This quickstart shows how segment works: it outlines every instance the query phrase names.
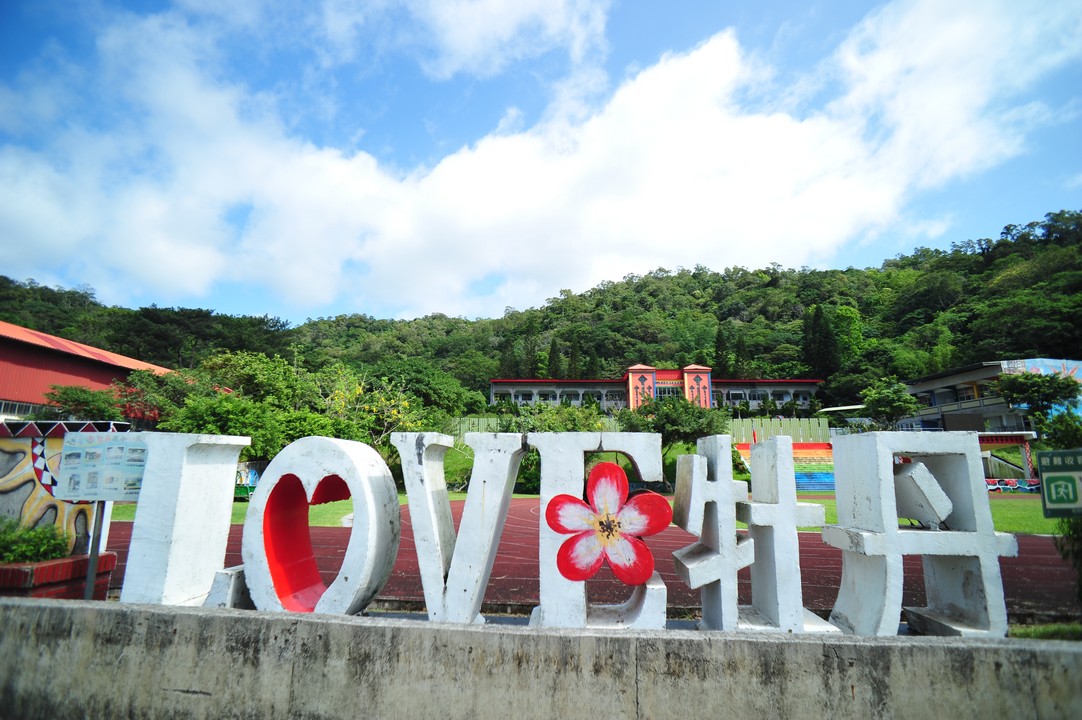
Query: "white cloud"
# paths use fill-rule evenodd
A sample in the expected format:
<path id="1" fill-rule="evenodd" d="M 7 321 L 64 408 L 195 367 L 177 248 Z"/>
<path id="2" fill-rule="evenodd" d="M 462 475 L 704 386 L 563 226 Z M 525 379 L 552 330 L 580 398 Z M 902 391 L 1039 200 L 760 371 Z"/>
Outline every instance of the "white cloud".
<path id="1" fill-rule="evenodd" d="M 609 1 L 605 0 L 406 0 L 412 14 L 426 26 L 433 39 L 437 54 L 434 60 L 426 63 L 427 70 L 435 76 L 446 78 L 463 71 L 485 75 L 496 73 L 510 62 L 539 55 L 555 48 L 566 48 L 573 63 L 581 63 L 592 53 L 604 48 L 604 31 Z"/>
<path id="2" fill-rule="evenodd" d="M 113 124 L 58 124 L 45 147 L 0 146 L 0 236 L 36 248 L 33 256 L 16 256 L 4 274 L 40 278 L 42 258 L 72 268 L 109 303 L 150 296 L 159 303 L 195 302 L 228 280 L 254 280 L 294 303 L 299 314 L 347 296 L 357 311 L 499 315 L 504 306 L 536 306 L 564 287 L 582 290 L 602 281 L 663 266 L 761 267 L 775 261 L 791 267 L 819 261 L 898 222 L 915 192 L 975 173 L 1022 151 L 1030 129 L 1048 119 L 1048 109 L 1025 92 L 1045 71 L 1078 59 L 1078 13 L 1028 7 L 901 2 L 868 17 L 823 67 L 843 89 L 828 107 L 790 110 L 750 108 L 743 99 L 773 71 L 749 59 L 733 32 L 721 32 L 690 51 L 671 54 L 621 84 L 599 108 L 591 101 L 605 81 L 588 70 L 569 78 L 542 122 L 527 128 L 512 108 L 494 133 L 404 178 L 384 169 L 372 155 L 318 146 L 292 134 L 270 101 L 227 77 L 216 63 L 215 36 L 173 14 L 119 21 L 100 37 L 102 98 L 123 118 Z M 439 39 L 439 73 L 494 71 L 510 59 L 557 43 L 576 55 L 596 46 L 605 4 L 566 3 L 416 3 L 412 7 Z M 366 20 L 352 15 L 338 24 L 345 48 Z M 481 28 L 456 26 L 445 7 L 486 19 Z M 944 221 L 911 219 L 928 234 L 943 233 Z M 469 288 L 508 278 L 488 294 L 471 297 Z M 37 98 L 38 116 L 49 118 L 49 98 Z M 239 207 L 247 220 L 241 227 L 229 220 Z M 21 97 L 23 85 L 0 90 Z"/>
<path id="3" fill-rule="evenodd" d="M 225 3 L 218 0 L 174 0 L 174 5 L 178 8 L 196 14 L 218 19 L 232 25 L 251 28 L 258 24 L 263 19 L 271 4 L 272 0 L 231 0 Z"/>
<path id="4" fill-rule="evenodd" d="M 1016 93 L 1032 84 L 1043 72 L 1082 56 L 1082 16 L 1076 3 L 1045 3 L 1023 7 L 1013 2 L 906 0 L 885 6 L 861 23 L 840 48 L 835 61 L 848 91 L 830 110 L 838 116 L 853 115 L 881 138 L 877 151 L 880 161 L 897 169 L 916 187 L 936 186 L 954 178 L 991 167 L 1023 150 L 1027 120 L 1034 114 L 1012 110 Z"/>
<path id="5" fill-rule="evenodd" d="M 352 62 L 361 57 L 377 57 L 389 52 L 412 54 L 430 76 L 445 80 L 460 73 L 487 76 L 495 74 L 512 62 L 536 57 L 553 50 L 565 51 L 574 66 L 605 50 L 604 30 L 610 0 L 323 0 L 304 20 L 293 19 L 313 28 L 315 40 L 314 47 L 324 67 Z M 413 23 L 401 22 L 407 16 Z M 187 0 L 201 4 L 204 0 Z"/>

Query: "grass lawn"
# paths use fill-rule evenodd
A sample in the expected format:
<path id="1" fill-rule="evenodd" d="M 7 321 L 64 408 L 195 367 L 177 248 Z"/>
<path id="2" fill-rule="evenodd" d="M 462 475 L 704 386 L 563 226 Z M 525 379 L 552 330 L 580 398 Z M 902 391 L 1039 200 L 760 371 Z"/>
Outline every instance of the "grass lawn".
<path id="1" fill-rule="evenodd" d="M 1036 494 L 1019 495 L 1007 494 L 990 494 L 989 498 L 994 527 L 997 531 L 1015 534 L 1054 535 L 1058 520 L 1044 517 L 1040 496 Z M 832 499 L 798 497 L 799 502 L 813 502 L 825 506 L 826 524 L 837 524 L 836 500 Z"/>
<path id="2" fill-rule="evenodd" d="M 1039 495 L 1012 495 L 990 494 L 990 502 L 994 525 L 997 531 L 1019 534 L 1054 534 L 1058 520 L 1044 518 Z M 342 518 L 353 511 L 351 500 L 343 500 L 310 507 L 309 515 L 310 524 L 314 526 L 341 526 Z M 813 502 L 825 506 L 826 523 L 831 524 L 837 523 L 836 501 L 832 498 L 810 497 L 798 497 L 799 502 Z M 111 518 L 118 521 L 133 521 L 135 513 L 135 505 L 130 503 L 116 503 L 113 507 Z M 243 524 L 249 504 L 245 502 L 234 502 L 232 510 L 231 523 Z M 452 501 L 465 499 L 465 492 L 449 492 Z M 399 496 L 399 504 L 405 504 L 406 496 L 403 492 Z M 516 494 L 515 497 L 531 497 Z"/>
<path id="3" fill-rule="evenodd" d="M 1014 625 L 1009 628 L 1009 637 L 1016 638 L 1047 640 L 1065 640 L 1082 641 L 1082 624 L 1076 623 L 1055 623 L 1040 625 Z"/>

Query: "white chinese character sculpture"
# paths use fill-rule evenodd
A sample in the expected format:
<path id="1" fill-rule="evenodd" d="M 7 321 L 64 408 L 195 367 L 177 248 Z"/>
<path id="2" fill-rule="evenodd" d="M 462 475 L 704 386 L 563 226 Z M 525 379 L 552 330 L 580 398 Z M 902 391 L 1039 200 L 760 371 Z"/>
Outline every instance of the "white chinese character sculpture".
<path id="1" fill-rule="evenodd" d="M 748 524 L 750 537 L 754 544 L 754 561 L 751 566 L 752 605 L 740 609 L 740 629 L 758 629 L 788 632 L 839 632 L 837 628 L 803 607 L 798 527 L 824 526 L 825 508 L 817 503 L 797 503 L 792 437 L 774 437 L 751 446 L 751 486 L 752 500 L 739 502 L 737 506 L 737 518 Z"/>
<path id="2" fill-rule="evenodd" d="M 822 534 L 825 542 L 844 551 L 841 587 L 830 621 L 846 632 L 861 635 L 894 635 L 898 631 L 902 601 L 903 555 L 922 555 L 927 604 L 926 608 L 905 608 L 909 625 L 923 633 L 1003 637 L 1007 632 L 1007 619 L 998 557 L 1018 553 L 1014 536 L 994 532 L 976 433 L 877 432 L 834 438 L 834 456 L 839 526 L 828 526 Z M 927 527 L 899 528 L 899 516 L 920 519 Z"/>
<path id="3" fill-rule="evenodd" d="M 702 615 L 701 630 L 770 630 L 786 632 L 837 631 L 833 626 L 803 608 L 797 526 L 822 526 L 825 510 L 817 504 L 797 503 L 791 437 L 778 437 L 752 446 L 752 499 L 749 503 L 745 483 L 732 480 L 731 436 L 714 436 L 698 440 L 698 455 L 678 457 L 678 481 L 674 507 L 675 524 L 700 537 L 699 542 L 673 553 L 677 573 L 691 588 L 701 588 Z M 738 606 L 738 570 L 751 565 L 752 606 Z M 739 539 L 736 532 L 737 518 L 749 525 L 748 537 Z"/>
<path id="4" fill-rule="evenodd" d="M 727 434 L 699 439 L 697 445 L 698 454 L 680 456 L 677 461 L 677 486 L 674 501 L 674 521 L 678 526 L 699 537 L 699 541 L 673 553 L 677 573 L 691 589 L 701 588 L 702 615 L 701 628 L 711 630 L 735 630 L 738 624 L 737 572 L 753 562 L 753 543 L 749 538 L 736 539 L 736 502 L 748 498 L 745 483 L 732 480 L 731 438 Z"/>

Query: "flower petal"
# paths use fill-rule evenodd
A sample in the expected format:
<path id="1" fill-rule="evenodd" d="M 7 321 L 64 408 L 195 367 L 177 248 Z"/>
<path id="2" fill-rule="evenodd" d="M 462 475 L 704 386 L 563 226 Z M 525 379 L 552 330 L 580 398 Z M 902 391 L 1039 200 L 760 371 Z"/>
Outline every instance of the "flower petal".
<path id="1" fill-rule="evenodd" d="M 579 498 L 565 494 L 561 494 L 552 499 L 546 507 L 546 521 L 551 529 L 557 532 L 566 534 L 582 532 L 592 528 L 590 521 L 596 517 L 595 512 Z"/>
<path id="2" fill-rule="evenodd" d="M 618 464 L 610 462 L 602 462 L 595 466 L 590 472 L 587 485 L 587 496 L 592 507 L 600 514 L 616 515 L 626 500 L 628 493 L 628 482 L 625 472 Z"/>
<path id="3" fill-rule="evenodd" d="M 600 568 L 604 559 L 604 554 L 596 533 L 591 530 L 577 535 L 567 540 L 562 544 L 557 553 L 557 568 L 564 577 L 573 581 L 585 581 L 594 575 Z"/>
<path id="4" fill-rule="evenodd" d="M 621 531 L 626 534 L 639 537 L 651 535 L 661 532 L 671 524 L 673 515 L 671 506 L 666 498 L 654 492 L 645 492 L 633 495 L 621 510 L 617 517 L 620 523 Z"/>
<path id="5" fill-rule="evenodd" d="M 634 537 L 624 535 L 604 549 L 604 554 L 607 558 L 615 576 L 622 582 L 628 585 L 641 585 L 648 581 L 654 572 L 654 560 L 649 549 L 643 541 Z"/>

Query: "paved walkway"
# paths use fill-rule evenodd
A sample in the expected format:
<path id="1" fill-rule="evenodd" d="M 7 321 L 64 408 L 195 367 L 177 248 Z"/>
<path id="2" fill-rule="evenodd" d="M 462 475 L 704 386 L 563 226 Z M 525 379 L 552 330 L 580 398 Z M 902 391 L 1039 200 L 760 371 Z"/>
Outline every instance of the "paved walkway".
<path id="1" fill-rule="evenodd" d="M 1019 557 L 1000 559 L 1005 595 L 1010 622 L 1076 620 L 1082 616 L 1082 610 L 1077 601 L 1075 572 L 1059 556 L 1050 537 L 1019 535 Z M 539 508 L 537 499 L 513 499 L 485 597 L 485 612 L 525 614 L 538 603 L 538 540 Z M 824 544 L 818 533 L 800 533 L 800 560 L 805 607 L 827 616 L 836 599 L 841 577 L 841 551 Z M 402 542 L 391 578 L 378 597 L 373 609 L 423 611 L 424 603 L 408 508 L 402 507 Z M 676 575 L 670 553 L 693 542 L 695 538 L 679 528 L 671 527 L 658 535 L 646 538 L 667 588 L 670 615 L 680 616 L 695 615 L 700 604 L 698 591 L 689 589 Z M 351 528 L 314 527 L 310 532 L 314 551 L 324 582 L 330 584 L 339 570 Z M 611 603 L 625 600 L 630 592 L 605 567 L 586 585 L 591 602 Z M 919 556 L 905 557 L 904 605 L 925 605 L 923 575 Z M 107 549 L 119 552 L 118 567 L 111 584 L 117 588 L 121 585 L 132 523 L 113 522 Z M 239 565 L 242 525 L 232 526 L 224 566 Z M 741 604 L 751 603 L 750 574 L 746 568 L 739 574 L 739 596 Z M 451 503 L 455 522 L 459 523 L 463 502 Z"/>

